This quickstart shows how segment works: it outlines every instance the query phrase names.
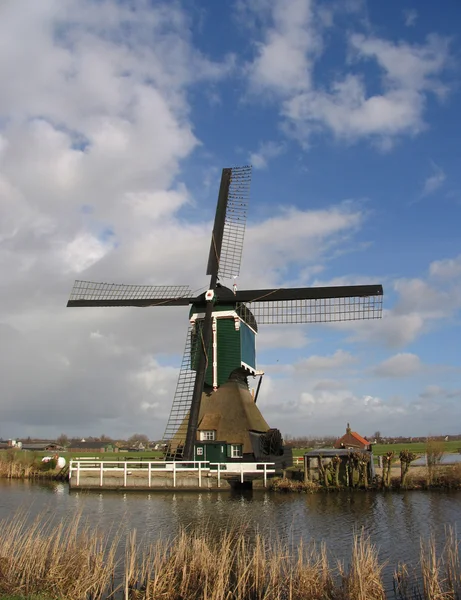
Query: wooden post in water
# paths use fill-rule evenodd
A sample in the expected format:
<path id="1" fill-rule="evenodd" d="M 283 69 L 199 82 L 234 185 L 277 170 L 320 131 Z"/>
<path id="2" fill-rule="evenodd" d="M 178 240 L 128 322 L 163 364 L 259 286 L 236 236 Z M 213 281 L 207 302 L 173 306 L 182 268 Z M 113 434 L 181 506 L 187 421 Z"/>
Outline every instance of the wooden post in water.
<path id="1" fill-rule="evenodd" d="M 310 458 L 305 456 L 304 457 L 304 483 L 307 483 L 310 479 Z"/>

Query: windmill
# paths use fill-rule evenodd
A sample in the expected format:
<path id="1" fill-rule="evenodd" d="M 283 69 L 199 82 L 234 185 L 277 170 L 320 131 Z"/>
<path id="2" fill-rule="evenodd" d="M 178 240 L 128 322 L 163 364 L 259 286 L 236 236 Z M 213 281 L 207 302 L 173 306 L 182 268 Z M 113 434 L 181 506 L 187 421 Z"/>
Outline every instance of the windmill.
<path id="1" fill-rule="evenodd" d="M 205 460 L 271 460 L 284 454 L 283 442 L 279 431 L 269 427 L 256 404 L 263 374 L 256 367 L 255 340 L 259 324 L 288 324 L 332 322 L 378 318 L 382 316 L 382 285 L 376 285 L 238 290 L 235 284 L 230 289 L 221 283 L 223 279 L 231 280 L 239 275 L 249 196 L 251 167 L 223 168 L 207 266 L 210 282 L 206 292 L 195 297 L 189 286 L 163 286 L 111 284 L 75 281 L 67 307 L 100 307 L 123 306 L 152 307 L 190 306 L 189 327 L 177 386 L 164 437 L 169 458 L 192 460 L 199 457 Z M 250 392 L 247 379 L 252 376 L 260 378 L 254 395 Z"/>

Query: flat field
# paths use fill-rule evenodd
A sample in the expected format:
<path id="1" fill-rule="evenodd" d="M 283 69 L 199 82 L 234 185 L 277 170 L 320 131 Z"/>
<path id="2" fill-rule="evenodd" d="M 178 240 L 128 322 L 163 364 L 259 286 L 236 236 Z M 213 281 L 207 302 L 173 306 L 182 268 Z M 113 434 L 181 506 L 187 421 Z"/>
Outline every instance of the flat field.
<path id="1" fill-rule="evenodd" d="M 124 461 L 127 459 L 135 461 L 140 461 L 159 460 L 163 458 L 163 453 L 159 451 L 121 452 L 107 452 L 103 453 L 93 452 L 75 452 L 59 451 L 57 454 L 61 455 L 68 460 L 78 458 L 84 458 L 89 459 L 91 458 L 111 461 L 115 460 Z M 21 452 L 24 457 L 30 456 L 31 458 L 35 457 L 52 456 L 57 452 L 51 451 L 33 451 L 25 450 Z M 2 600 L 1 595 L 0 600 Z"/>
<path id="2" fill-rule="evenodd" d="M 378 456 L 383 455 L 391 451 L 393 452 L 397 458 L 401 450 L 406 449 L 417 454 L 425 454 L 426 450 L 426 442 L 416 442 L 412 443 L 381 444 L 373 444 L 373 455 Z M 461 440 L 455 441 L 444 442 L 444 451 L 448 453 L 458 453 L 461 449 Z M 293 448 L 293 456 L 301 456 L 312 448 Z"/>

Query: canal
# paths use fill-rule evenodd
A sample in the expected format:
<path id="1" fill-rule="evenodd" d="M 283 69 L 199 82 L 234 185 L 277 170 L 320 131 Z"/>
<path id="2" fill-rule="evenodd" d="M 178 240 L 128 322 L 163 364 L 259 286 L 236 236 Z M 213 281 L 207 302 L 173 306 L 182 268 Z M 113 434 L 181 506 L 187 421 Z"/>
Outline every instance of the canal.
<path id="1" fill-rule="evenodd" d="M 121 492 L 69 492 L 67 484 L 59 483 L 46 484 L 18 481 L 0 480 L 0 519 L 11 519 L 19 508 L 28 510 L 31 517 L 43 513 L 59 518 L 72 515 L 77 509 L 89 523 L 108 531 L 120 527 L 125 531 L 136 529 L 139 535 L 149 541 L 172 536 L 182 528 L 203 529 L 207 526 L 216 533 L 237 526 L 245 526 L 250 535 L 257 531 L 296 545 L 300 540 L 326 543 L 331 560 L 349 560 L 354 533 L 364 529 L 379 550 L 380 559 L 387 562 L 385 573 L 386 588 L 392 592 L 392 572 L 399 562 L 417 566 L 419 558 L 419 540 L 433 535 L 441 545 L 447 525 L 461 529 L 461 491 L 413 491 L 384 493 L 366 492 L 319 493 L 311 495 L 281 494 L 264 491 L 228 492 L 157 492 L 153 493 Z"/>

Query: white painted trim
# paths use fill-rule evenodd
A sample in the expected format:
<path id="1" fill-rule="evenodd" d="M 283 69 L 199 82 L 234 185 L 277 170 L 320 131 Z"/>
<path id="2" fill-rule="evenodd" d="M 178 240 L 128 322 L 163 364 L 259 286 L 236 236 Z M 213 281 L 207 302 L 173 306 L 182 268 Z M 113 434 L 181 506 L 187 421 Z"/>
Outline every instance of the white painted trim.
<path id="1" fill-rule="evenodd" d="M 217 319 L 213 315 L 212 320 L 212 381 L 213 389 L 216 390 L 218 386 L 217 379 L 218 381 L 218 374 L 217 351 Z"/>
<path id="2" fill-rule="evenodd" d="M 251 367 L 246 363 L 242 361 L 241 362 L 241 366 L 248 370 L 249 371 L 253 374 L 256 375 L 257 371 L 252 367 Z"/>
<path id="3" fill-rule="evenodd" d="M 236 316 L 240 318 L 236 311 L 232 311 L 228 310 L 230 311 L 216 311 L 212 312 L 212 316 L 216 318 L 222 317 L 226 317 L 227 318 Z M 205 317 L 205 313 L 196 313 L 191 316 L 190 321 L 190 322 L 194 322 L 197 318 L 201 318 L 200 319 Z"/>
<path id="4" fill-rule="evenodd" d="M 236 311 L 216 311 L 212 313 L 213 317 L 217 319 L 222 318 L 238 318 L 240 322 L 244 323 L 256 336 L 257 332 L 245 321 L 240 317 Z M 194 324 L 197 319 L 202 319 L 205 317 L 205 313 L 194 313 L 190 318 L 190 324 Z"/>

